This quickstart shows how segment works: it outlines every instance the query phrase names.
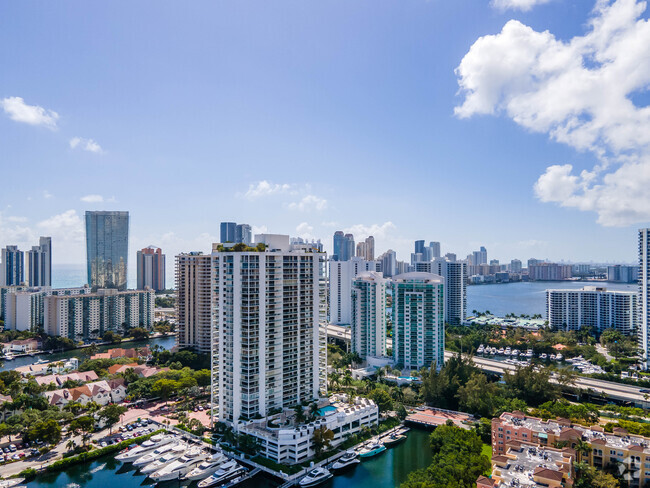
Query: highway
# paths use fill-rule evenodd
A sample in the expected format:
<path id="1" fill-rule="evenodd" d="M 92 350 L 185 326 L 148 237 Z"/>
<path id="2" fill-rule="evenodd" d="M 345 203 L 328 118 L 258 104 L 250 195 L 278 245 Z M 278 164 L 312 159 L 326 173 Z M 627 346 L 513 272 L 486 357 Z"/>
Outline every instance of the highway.
<path id="1" fill-rule="evenodd" d="M 574 386 L 585 390 L 589 389 L 602 395 L 603 397 L 615 400 L 632 402 L 639 406 L 648 406 L 648 401 L 644 399 L 644 394 L 640 392 L 640 388 L 629 385 L 621 384 L 608 381 L 578 376 L 575 382 Z M 476 366 L 486 371 L 502 374 L 505 370 L 514 371 L 516 366 L 498 361 L 474 356 L 473 360 Z M 451 352 L 445 352 L 445 360 L 450 358 L 455 354 Z"/>

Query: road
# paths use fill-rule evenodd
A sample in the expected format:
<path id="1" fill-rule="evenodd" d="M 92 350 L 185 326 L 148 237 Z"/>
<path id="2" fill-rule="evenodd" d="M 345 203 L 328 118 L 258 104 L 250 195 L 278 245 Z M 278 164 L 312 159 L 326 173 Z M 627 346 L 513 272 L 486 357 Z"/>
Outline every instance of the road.
<path id="1" fill-rule="evenodd" d="M 608 398 L 625 401 L 633 402 L 639 406 L 648 406 L 648 401 L 644 398 L 644 394 L 640 392 L 640 388 L 634 386 L 596 379 L 586 377 L 578 376 L 575 382 L 575 386 L 584 389 L 590 389 Z M 477 357 L 474 357 L 473 360 L 476 366 L 484 370 L 501 374 L 506 370 L 511 371 L 515 370 L 516 366 L 499 361 Z M 445 360 L 450 358 L 455 354 L 451 352 L 445 352 Z"/>

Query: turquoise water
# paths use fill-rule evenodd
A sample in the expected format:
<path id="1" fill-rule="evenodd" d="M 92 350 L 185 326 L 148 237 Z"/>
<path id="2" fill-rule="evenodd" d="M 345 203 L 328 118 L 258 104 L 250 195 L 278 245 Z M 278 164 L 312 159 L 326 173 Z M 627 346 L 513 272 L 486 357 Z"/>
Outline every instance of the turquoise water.
<path id="1" fill-rule="evenodd" d="M 327 413 L 336 411 L 338 409 L 335 407 L 330 405 L 330 406 L 323 407 L 317 410 L 317 415 L 320 416 L 325 416 Z"/>
<path id="2" fill-rule="evenodd" d="M 546 289 L 577 289 L 587 286 L 603 286 L 612 290 L 637 291 L 638 287 L 634 284 L 622 284 L 602 282 L 564 282 L 524 282 L 501 284 L 475 285 L 467 286 L 467 314 L 471 315 L 473 309 L 482 312 L 487 310 L 498 316 L 503 316 L 509 313 L 534 315 L 539 314 L 545 316 Z"/>
<path id="3" fill-rule="evenodd" d="M 410 471 L 426 467 L 431 463 L 431 452 L 428 446 L 428 432 L 412 430 L 405 442 L 384 452 L 376 457 L 363 461 L 351 471 L 336 476 L 321 487 L 325 488 L 394 488 L 406 479 Z M 130 464 L 124 465 L 114 460 L 112 456 L 84 465 L 80 465 L 72 467 L 63 472 L 44 475 L 29 483 L 27 488 L 75 488 L 73 484 L 77 484 L 84 488 L 103 488 L 113 486 L 121 488 L 133 488 L 153 486 L 151 482 L 132 468 Z M 262 477 L 257 477 L 241 485 L 242 488 L 271 488 L 278 485 Z M 178 487 L 179 483 L 175 481 L 161 484 L 164 488 Z M 191 483 L 190 487 L 195 488 L 197 483 Z"/>

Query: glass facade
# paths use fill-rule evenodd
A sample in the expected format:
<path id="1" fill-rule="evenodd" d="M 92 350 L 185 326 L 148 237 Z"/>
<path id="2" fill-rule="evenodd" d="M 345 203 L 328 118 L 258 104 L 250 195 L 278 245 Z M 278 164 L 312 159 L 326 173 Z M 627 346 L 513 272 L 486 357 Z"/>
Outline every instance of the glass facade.
<path id="1" fill-rule="evenodd" d="M 87 266 L 88 282 L 93 289 L 102 288 L 115 288 L 119 290 L 125 290 L 127 286 L 129 212 L 111 211 L 89 211 L 85 213 L 86 221 Z"/>

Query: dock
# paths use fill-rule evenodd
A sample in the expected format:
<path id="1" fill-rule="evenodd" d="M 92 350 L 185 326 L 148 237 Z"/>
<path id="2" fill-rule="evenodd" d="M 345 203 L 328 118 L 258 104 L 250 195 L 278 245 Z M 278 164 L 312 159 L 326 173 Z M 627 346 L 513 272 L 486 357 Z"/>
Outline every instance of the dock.
<path id="1" fill-rule="evenodd" d="M 427 408 L 417 410 L 406 417 L 405 422 L 431 429 L 443 425 L 450 420 L 457 426 L 463 428 L 468 428 L 468 424 L 472 422 L 474 419 L 473 415 L 464 412 L 454 411 L 439 408 L 427 407 Z"/>

